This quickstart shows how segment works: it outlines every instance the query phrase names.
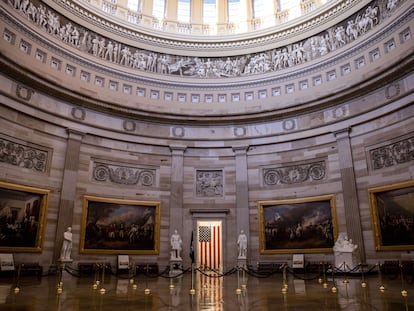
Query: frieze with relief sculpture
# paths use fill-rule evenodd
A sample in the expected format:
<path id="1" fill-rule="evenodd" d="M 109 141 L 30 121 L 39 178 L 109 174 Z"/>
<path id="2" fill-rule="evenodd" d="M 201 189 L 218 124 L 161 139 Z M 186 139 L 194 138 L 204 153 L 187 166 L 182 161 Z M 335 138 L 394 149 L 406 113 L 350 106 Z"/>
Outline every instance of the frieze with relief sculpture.
<path id="1" fill-rule="evenodd" d="M 275 168 L 269 168 L 263 170 L 263 182 L 265 185 L 288 184 L 292 184 L 301 183 L 306 181 L 310 181 L 321 180 L 325 178 L 326 174 L 325 162 L 323 161 L 313 163 L 298 165 Z"/>
<path id="2" fill-rule="evenodd" d="M 51 35 L 57 37 L 63 42 L 100 59 L 138 70 L 165 75 L 176 75 L 197 78 L 224 78 L 255 75 L 286 69 L 321 57 L 355 40 L 377 26 L 384 19 L 389 17 L 399 2 L 394 0 L 389 0 L 385 3 L 374 1 L 346 20 L 310 38 L 271 50 L 233 57 L 216 58 L 183 56 L 160 53 L 146 50 L 138 49 L 104 37 L 80 26 L 71 21 L 67 21 L 51 9 L 41 4 L 37 6 L 28 0 L 12 0 L 8 3 Z"/>

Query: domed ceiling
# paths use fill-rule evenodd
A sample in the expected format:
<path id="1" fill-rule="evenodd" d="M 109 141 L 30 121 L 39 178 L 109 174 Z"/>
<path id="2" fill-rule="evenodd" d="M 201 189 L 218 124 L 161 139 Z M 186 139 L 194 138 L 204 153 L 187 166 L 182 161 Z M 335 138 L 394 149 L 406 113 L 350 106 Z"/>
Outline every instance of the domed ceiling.
<path id="1" fill-rule="evenodd" d="M 106 2 L 51 1 L 46 4 L 36 0 L 14 1 L 2 5 L 2 14 L 12 27 L 25 28 L 36 46 L 35 59 L 51 58 L 49 67 L 60 69 L 56 73 L 38 76 L 38 72 L 44 72 L 45 62 L 35 62 L 27 66 L 28 71 L 24 79 L 31 83 L 47 84 L 63 97 L 87 107 L 140 117 L 183 121 L 218 122 L 233 122 L 275 118 L 317 109 L 355 97 L 362 85 L 367 89 L 381 87 L 379 72 L 383 72 L 374 62 L 380 54 L 379 42 L 395 30 L 400 23 L 411 19 L 413 8 L 409 1 L 352 1 L 330 1 L 322 5 L 321 1 L 309 1 L 315 4 L 307 13 L 291 20 L 275 22 L 273 26 L 254 27 L 243 33 L 229 32 L 227 27 L 221 34 L 218 27 L 215 35 L 198 31 L 195 23 L 190 33 L 182 33 L 176 20 L 162 19 L 162 29 L 153 26 L 161 20 L 140 12 L 140 23 L 132 23 L 128 16 L 132 14 L 127 1 L 119 2 L 111 15 L 102 11 Z M 402 70 L 404 62 L 398 57 L 392 60 L 396 66 L 390 65 L 388 75 Z M 11 52 L 9 60 L 16 58 L 16 64 L 8 63 L 11 74 L 14 66 L 25 64 L 28 60 Z M 386 49 L 393 49 L 391 40 Z M 64 86 L 57 81 L 65 81 Z M 402 46 L 409 50 L 409 45 Z"/>

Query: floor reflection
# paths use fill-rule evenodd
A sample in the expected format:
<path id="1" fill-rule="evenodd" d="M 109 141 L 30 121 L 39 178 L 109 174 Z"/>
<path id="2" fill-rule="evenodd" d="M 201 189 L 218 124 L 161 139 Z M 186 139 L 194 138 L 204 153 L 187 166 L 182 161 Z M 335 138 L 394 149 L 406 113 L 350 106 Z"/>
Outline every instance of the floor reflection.
<path id="1" fill-rule="evenodd" d="M 64 272 L 62 279 L 62 292 L 58 294 L 58 276 L 34 277 L 24 277 L 19 280 L 19 292 L 15 292 L 16 282 L 13 278 L 0 278 L 0 310 L 63 311 L 94 310 L 98 311 L 143 310 L 153 311 L 157 310 L 234 311 L 315 310 L 333 310 L 354 311 L 377 310 L 389 311 L 402 310 L 414 310 L 414 284 L 409 280 L 398 277 L 381 279 L 376 275 L 365 276 L 366 287 L 361 286 L 362 282 L 360 277 L 346 277 L 327 278 L 325 287 L 319 278 L 305 278 L 289 276 L 286 281 L 286 292 L 283 291 L 284 285 L 282 274 L 261 278 L 236 272 L 222 277 L 213 272 L 195 273 L 193 280 L 190 272 L 176 278 L 139 276 L 134 278 L 121 277 L 113 275 L 106 276 L 104 281 L 96 286 L 96 279 L 87 277 L 76 277 Z M 402 295 L 402 290 L 407 290 L 407 298 Z M 384 291 L 379 290 L 381 285 L 385 287 Z M 194 293 L 190 292 L 194 286 Z"/>

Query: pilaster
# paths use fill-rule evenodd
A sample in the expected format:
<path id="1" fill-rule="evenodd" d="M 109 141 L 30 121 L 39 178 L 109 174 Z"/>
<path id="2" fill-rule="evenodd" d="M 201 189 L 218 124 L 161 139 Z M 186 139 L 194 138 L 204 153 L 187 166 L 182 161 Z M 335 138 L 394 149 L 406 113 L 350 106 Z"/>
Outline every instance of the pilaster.
<path id="1" fill-rule="evenodd" d="M 182 235 L 183 229 L 183 195 L 184 173 L 184 154 L 186 147 L 184 146 L 174 145 L 169 147 L 172 153 L 171 170 L 171 184 L 170 207 L 169 209 L 170 213 L 170 235 L 176 230 Z"/>
<path id="2" fill-rule="evenodd" d="M 248 146 L 242 146 L 238 147 L 232 147 L 235 154 L 235 162 L 236 166 L 235 170 L 236 186 L 236 226 L 237 232 L 234 233 L 237 238 L 239 234 L 243 229 L 249 240 L 249 213 L 248 204 L 249 200 L 248 193 L 248 181 L 247 158 L 247 154 Z"/>
<path id="3" fill-rule="evenodd" d="M 72 226 L 74 205 L 76 194 L 76 189 L 78 174 L 80 149 L 84 135 L 85 134 L 71 129 L 67 129 L 68 137 L 63 174 L 59 211 L 58 213 L 56 233 L 56 241 L 54 251 L 54 257 L 56 260 L 60 256 L 60 252 L 63 240 L 63 235 L 67 228 Z"/>
<path id="4" fill-rule="evenodd" d="M 354 244 L 358 245 L 361 263 L 365 263 L 365 254 L 361 220 L 356 184 L 356 180 L 354 170 L 354 165 L 352 157 L 352 153 L 350 139 L 349 135 L 350 129 L 349 128 L 335 132 L 334 134 L 337 140 L 339 163 L 342 185 L 347 233 L 348 237 L 353 240 Z"/>

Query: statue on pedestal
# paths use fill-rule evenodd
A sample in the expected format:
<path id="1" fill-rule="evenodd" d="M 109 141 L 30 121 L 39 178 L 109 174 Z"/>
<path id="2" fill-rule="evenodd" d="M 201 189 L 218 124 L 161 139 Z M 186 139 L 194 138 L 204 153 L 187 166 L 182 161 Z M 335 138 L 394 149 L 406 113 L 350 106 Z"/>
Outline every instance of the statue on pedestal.
<path id="1" fill-rule="evenodd" d="M 61 254 L 60 259 L 63 261 L 67 260 L 65 261 L 71 260 L 70 255 L 71 255 L 72 245 L 72 228 L 68 226 L 67 231 L 64 232 L 63 237 L 64 238 L 63 241 L 61 250 Z"/>
<path id="2" fill-rule="evenodd" d="M 247 237 L 243 230 L 242 229 L 239 235 L 237 243 L 238 247 L 238 258 L 245 259 L 247 254 Z"/>
<path id="3" fill-rule="evenodd" d="M 348 271 L 353 269 L 356 265 L 356 261 L 357 261 L 355 257 L 358 246 L 352 243 L 352 239 L 349 239 L 346 233 L 340 233 L 336 242 L 333 248 L 334 252 L 335 260 L 335 267 L 344 271 Z"/>
<path id="4" fill-rule="evenodd" d="M 171 253 L 171 259 L 174 260 L 182 260 L 180 253 L 182 249 L 182 240 L 180 236 L 177 231 L 178 230 L 175 230 L 171 237 L 170 241 L 172 250 Z"/>

